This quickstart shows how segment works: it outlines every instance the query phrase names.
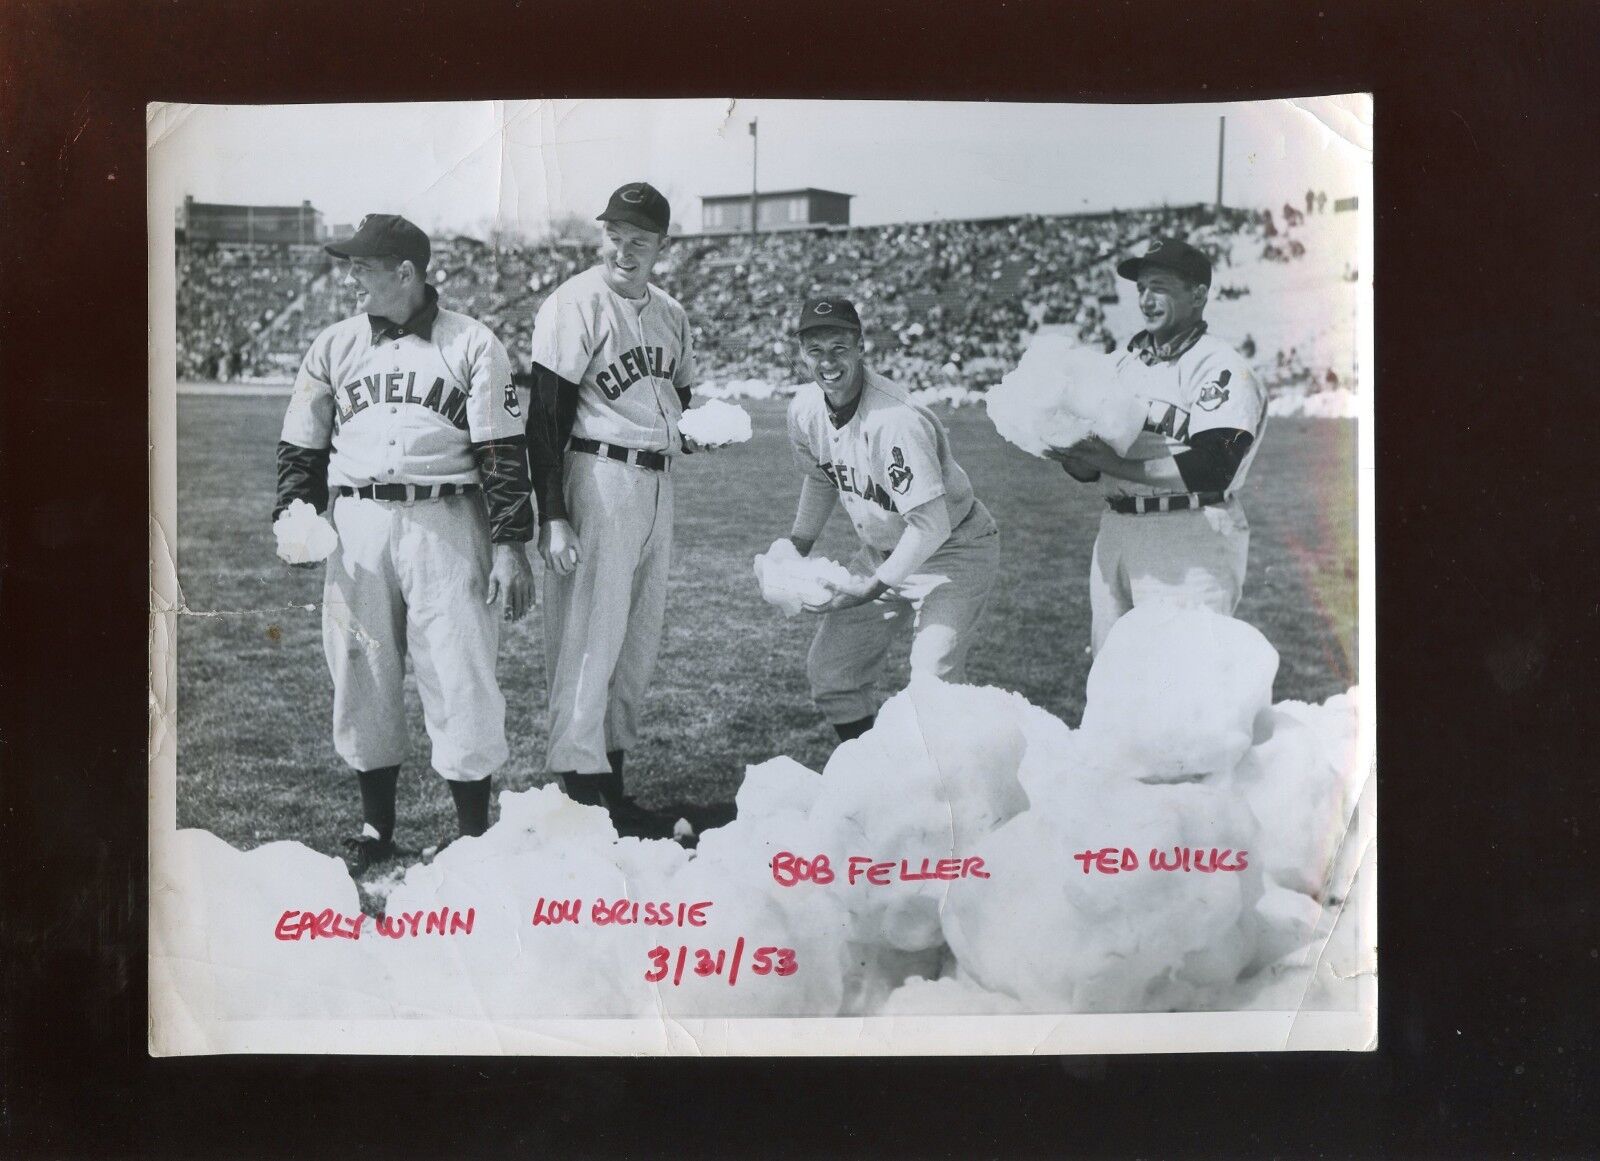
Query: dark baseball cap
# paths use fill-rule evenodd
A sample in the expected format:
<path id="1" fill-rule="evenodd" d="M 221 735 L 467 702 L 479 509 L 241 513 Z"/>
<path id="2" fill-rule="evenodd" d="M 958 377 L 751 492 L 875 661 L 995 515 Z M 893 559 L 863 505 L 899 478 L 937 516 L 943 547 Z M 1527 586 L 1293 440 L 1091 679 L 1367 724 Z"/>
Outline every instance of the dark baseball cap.
<path id="1" fill-rule="evenodd" d="M 595 220 L 625 222 L 659 234 L 667 235 L 670 222 L 670 206 L 664 195 L 647 182 L 632 182 L 618 188 L 611 196 L 605 210 Z"/>
<path id="2" fill-rule="evenodd" d="M 1148 243 L 1143 253 L 1120 261 L 1115 269 L 1121 278 L 1136 280 L 1144 268 L 1153 267 L 1175 272 L 1190 282 L 1210 285 L 1212 278 L 1212 263 L 1205 253 L 1184 241 L 1170 238 L 1153 238 Z"/>
<path id="3" fill-rule="evenodd" d="M 798 326 L 795 331 L 796 335 L 821 327 L 839 327 L 859 331 L 863 329 L 856 308 L 850 300 L 844 297 L 830 296 L 809 299 L 805 301 Z"/>
<path id="4" fill-rule="evenodd" d="M 348 239 L 327 244 L 324 248 L 328 253 L 340 258 L 393 256 L 412 261 L 419 271 L 426 268 L 432 255 L 429 237 L 418 227 L 401 216 L 393 214 L 369 214 L 362 219 L 354 235 Z"/>

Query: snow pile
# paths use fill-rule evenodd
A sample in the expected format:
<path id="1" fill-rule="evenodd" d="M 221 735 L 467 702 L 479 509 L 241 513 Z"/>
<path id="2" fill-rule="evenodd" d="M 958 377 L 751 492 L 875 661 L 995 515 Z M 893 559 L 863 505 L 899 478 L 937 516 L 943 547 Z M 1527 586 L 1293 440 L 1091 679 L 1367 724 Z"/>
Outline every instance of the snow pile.
<path id="1" fill-rule="evenodd" d="M 752 423 L 748 412 L 735 404 L 714 399 L 704 404 L 684 413 L 679 422 L 680 433 L 706 447 L 719 447 L 752 439 Z"/>
<path id="2" fill-rule="evenodd" d="M 742 399 L 761 400 L 792 396 L 803 384 L 777 384 L 764 379 L 734 379 L 720 385 L 713 381 L 697 385 L 694 392 L 696 396 L 710 400 L 735 400 Z"/>
<path id="3" fill-rule="evenodd" d="M 1359 398 L 1356 392 L 1346 389 L 1339 389 L 1309 393 L 1299 389 L 1290 389 L 1274 394 L 1268 401 L 1268 416 L 1351 419 L 1359 418 Z"/>
<path id="4" fill-rule="evenodd" d="M 883 705 L 872 730 L 838 747 L 820 775 L 783 756 L 747 768 L 730 825 L 705 831 L 693 853 L 672 842 L 619 839 L 604 810 L 574 804 L 553 787 L 500 795 L 500 819 L 483 837 L 458 841 L 387 887 L 384 924 L 369 916 L 360 939 L 275 937 L 285 907 L 359 916 L 355 889 L 338 862 L 285 842 L 241 854 L 204 832 L 182 831 L 153 902 L 161 917 L 156 966 L 199 1014 L 364 1017 L 673 1017 L 1185 1010 L 1297 1004 L 1313 981 L 1314 953 L 1333 931 L 1341 840 L 1355 804 L 1355 699 L 1347 693 L 1318 706 L 1269 702 L 1277 656 L 1254 629 L 1206 611 L 1161 607 L 1134 610 L 1118 623 L 1093 666 L 1082 728 L 1076 730 L 1012 692 L 918 679 Z M 471 933 L 429 933 L 429 916 L 471 914 Z M 1315 976 L 1333 989 L 1354 983 Z M 698 903 L 698 922 L 680 917 Z"/>
<path id="5" fill-rule="evenodd" d="M 318 562 L 324 560 L 332 553 L 338 542 L 337 534 L 331 524 L 319 514 L 313 506 L 304 500 L 296 499 L 278 516 L 273 526 L 278 556 L 288 563 L 294 564 Z"/>
<path id="6" fill-rule="evenodd" d="M 1016 368 L 986 395 L 988 415 L 1001 436 L 1030 454 L 1042 457 L 1047 449 L 1064 449 L 1090 436 L 1098 436 L 1119 454 L 1125 454 L 1143 427 L 1144 404 L 1116 380 L 1113 358 L 1093 349 L 1080 347 L 1061 334 L 1042 334 L 1035 337 Z"/>
<path id="7" fill-rule="evenodd" d="M 151 881 L 152 988 L 174 988 L 192 1013 L 210 1013 L 218 1019 L 295 1019 L 387 1017 L 389 1004 L 372 981 L 380 968 L 370 960 L 370 941 L 331 938 L 307 945 L 275 937 L 286 910 L 332 911 L 351 917 L 360 913 L 357 889 L 341 861 L 294 842 L 274 842 L 243 853 L 205 830 L 180 829 L 168 844 L 163 861 L 165 876 Z"/>
<path id="8" fill-rule="evenodd" d="M 824 581 L 841 584 L 849 579 L 850 573 L 845 566 L 825 557 L 801 556 L 790 539 L 783 537 L 774 541 L 766 553 L 756 556 L 753 563 L 763 598 L 791 617 L 798 615 L 805 604 L 820 604 L 827 601 L 832 594 L 824 585 Z"/>
<path id="9" fill-rule="evenodd" d="M 926 407 L 941 405 L 952 407 L 973 406 L 981 404 L 985 398 L 985 391 L 955 384 L 947 384 L 942 386 L 914 389 L 908 393 L 912 401 Z"/>

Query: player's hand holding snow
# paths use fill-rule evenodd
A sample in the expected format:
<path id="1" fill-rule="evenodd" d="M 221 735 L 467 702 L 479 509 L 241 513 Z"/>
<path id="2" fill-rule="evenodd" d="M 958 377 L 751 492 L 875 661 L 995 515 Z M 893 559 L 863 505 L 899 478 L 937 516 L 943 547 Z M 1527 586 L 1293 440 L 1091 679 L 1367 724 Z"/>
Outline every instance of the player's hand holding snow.
<path id="1" fill-rule="evenodd" d="M 506 621 L 519 621 L 531 608 L 536 598 L 533 574 L 522 544 L 495 544 L 493 548 L 492 564 L 487 586 L 487 605 L 503 600 Z"/>
<path id="2" fill-rule="evenodd" d="M 332 526 L 306 501 L 297 499 L 291 502 L 277 518 L 273 527 L 278 557 L 295 568 L 309 568 L 326 559 L 337 545 L 338 537 Z"/>
<path id="3" fill-rule="evenodd" d="M 888 591 L 887 586 L 872 576 L 852 576 L 840 582 L 819 577 L 818 583 L 831 594 L 827 601 L 815 604 L 808 603 L 802 605 L 803 610 L 816 614 L 824 614 L 869 603 Z"/>
<path id="4" fill-rule="evenodd" d="M 1047 447 L 1043 453 L 1045 457 L 1061 463 L 1065 471 L 1078 481 L 1088 483 L 1097 481 L 1101 475 L 1101 470 L 1095 466 L 1094 460 L 1103 455 L 1115 455 L 1114 451 L 1096 436 L 1088 436 L 1067 447 Z"/>
<path id="5" fill-rule="evenodd" d="M 577 535 L 569 521 L 557 519 L 546 521 L 541 530 L 539 540 L 539 551 L 546 565 L 560 576 L 568 576 L 581 560 L 581 552 Z"/>

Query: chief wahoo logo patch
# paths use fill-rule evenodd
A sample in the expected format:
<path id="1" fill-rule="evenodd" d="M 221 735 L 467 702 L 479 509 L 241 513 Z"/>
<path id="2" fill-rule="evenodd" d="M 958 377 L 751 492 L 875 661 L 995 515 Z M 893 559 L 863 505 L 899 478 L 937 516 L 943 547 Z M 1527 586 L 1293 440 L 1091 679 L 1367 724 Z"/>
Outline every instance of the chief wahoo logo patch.
<path id="1" fill-rule="evenodd" d="M 892 449 L 892 463 L 888 469 L 888 474 L 893 490 L 897 493 L 904 494 L 909 487 L 913 477 L 912 470 L 905 464 L 902 449 L 895 445 Z"/>
<path id="2" fill-rule="evenodd" d="M 1231 371 L 1223 370 L 1215 381 L 1204 386 L 1198 396 L 1197 404 L 1202 410 L 1213 411 L 1228 400 L 1230 393 L 1227 386 L 1231 378 Z"/>

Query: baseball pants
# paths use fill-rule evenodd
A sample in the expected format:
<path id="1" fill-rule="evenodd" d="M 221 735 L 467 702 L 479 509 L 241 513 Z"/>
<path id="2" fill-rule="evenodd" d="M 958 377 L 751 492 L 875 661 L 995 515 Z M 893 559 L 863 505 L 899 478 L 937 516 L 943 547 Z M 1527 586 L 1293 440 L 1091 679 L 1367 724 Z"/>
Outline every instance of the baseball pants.
<path id="1" fill-rule="evenodd" d="M 1093 652 L 1098 654 L 1114 622 L 1134 606 L 1161 601 L 1204 608 L 1231 616 L 1239 601 L 1246 572 L 1250 527 L 1237 498 L 1196 510 L 1135 515 L 1104 512 L 1093 552 L 1090 580 Z"/>
<path id="2" fill-rule="evenodd" d="M 894 639 L 909 627 L 913 634 L 909 665 L 913 674 L 926 673 L 948 681 L 962 681 L 965 660 L 997 580 L 1000 551 L 999 535 L 996 530 L 967 542 L 942 546 L 906 582 L 878 600 L 824 615 L 808 654 L 807 671 L 815 704 L 832 725 L 853 722 L 877 713 L 882 700 L 877 688 L 883 678 L 887 653 Z M 864 547 L 850 563 L 851 572 L 868 576 L 889 554 Z"/>
<path id="3" fill-rule="evenodd" d="M 496 679 L 501 606 L 485 604 L 491 552 L 486 511 L 481 496 L 472 494 L 411 502 L 383 501 L 344 496 L 334 499 L 331 516 L 340 541 L 326 564 L 322 638 L 334 688 L 334 740 L 341 759 L 358 771 L 402 764 L 409 752 L 403 682 L 408 655 L 415 674 L 435 771 L 451 781 L 478 781 L 494 773 L 509 757 L 504 730 L 505 703 Z"/>
<path id="4" fill-rule="evenodd" d="M 566 578 L 548 574 L 544 612 L 549 725 L 546 771 L 594 774 L 610 771 L 607 750 L 630 750 L 637 744 L 642 704 L 652 678 L 662 636 L 674 521 L 673 487 L 670 474 L 570 450 L 565 453 L 564 496 L 580 549 L 580 563 Z"/>

